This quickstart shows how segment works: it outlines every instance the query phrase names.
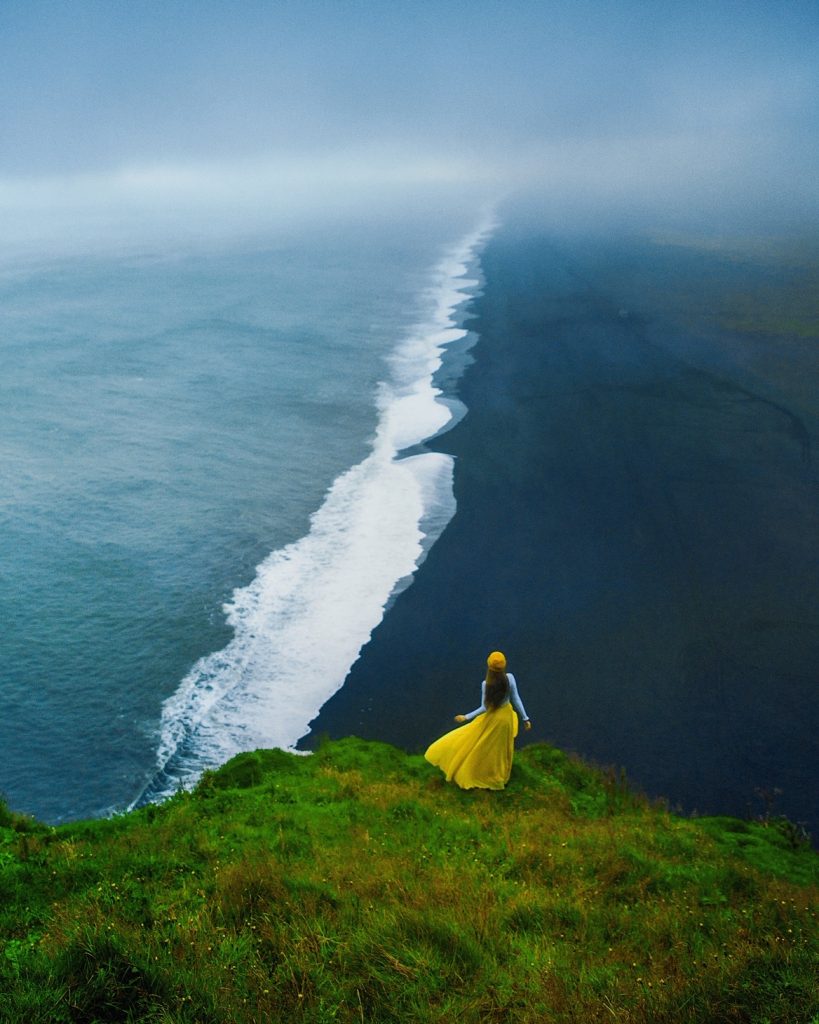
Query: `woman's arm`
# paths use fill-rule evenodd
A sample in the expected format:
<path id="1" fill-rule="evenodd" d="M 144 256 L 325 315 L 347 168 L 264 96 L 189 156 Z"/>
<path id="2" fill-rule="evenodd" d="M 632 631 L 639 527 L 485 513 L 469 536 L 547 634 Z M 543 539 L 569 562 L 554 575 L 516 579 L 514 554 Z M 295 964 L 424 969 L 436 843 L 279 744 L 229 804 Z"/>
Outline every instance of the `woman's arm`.
<path id="1" fill-rule="evenodd" d="M 514 677 L 511 673 L 507 673 L 510 691 L 510 699 L 513 707 L 523 722 L 526 729 L 531 728 L 530 721 L 519 695 L 516 682 Z"/>
<path id="2" fill-rule="evenodd" d="M 470 721 L 482 714 L 486 712 L 485 695 L 486 682 L 484 680 L 482 684 L 481 693 L 481 705 L 477 708 L 467 714 L 455 716 L 455 721 L 460 722 Z"/>

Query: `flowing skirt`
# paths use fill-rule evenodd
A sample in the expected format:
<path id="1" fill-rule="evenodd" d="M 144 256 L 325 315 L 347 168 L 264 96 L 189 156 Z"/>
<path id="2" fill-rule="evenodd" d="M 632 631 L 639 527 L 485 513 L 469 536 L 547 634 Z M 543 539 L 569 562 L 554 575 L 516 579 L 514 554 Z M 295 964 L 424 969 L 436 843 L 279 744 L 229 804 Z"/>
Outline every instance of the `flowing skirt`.
<path id="1" fill-rule="evenodd" d="M 518 732 L 518 717 L 511 704 L 507 703 L 499 708 L 480 715 L 467 724 L 449 732 L 432 744 L 425 753 L 426 760 L 444 771 L 447 781 L 455 781 L 462 789 L 483 788 L 496 790 L 503 789 L 510 777 L 513 757 L 514 740 Z"/>

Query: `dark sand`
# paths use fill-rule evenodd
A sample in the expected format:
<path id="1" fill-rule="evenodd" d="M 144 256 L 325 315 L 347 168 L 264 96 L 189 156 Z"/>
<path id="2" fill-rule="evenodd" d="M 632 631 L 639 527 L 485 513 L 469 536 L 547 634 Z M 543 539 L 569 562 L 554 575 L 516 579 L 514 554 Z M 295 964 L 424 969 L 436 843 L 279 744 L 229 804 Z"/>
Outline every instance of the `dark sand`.
<path id="1" fill-rule="evenodd" d="M 662 246 L 607 247 L 527 238 L 506 230 L 492 241 L 484 254 L 485 294 L 474 304 L 479 341 L 458 388 L 469 414 L 434 446 L 455 455 L 456 515 L 408 588 L 399 596 L 339 692 L 325 705 L 303 745 L 314 745 L 321 737 L 354 734 L 420 750 L 451 726 L 451 717 L 477 705 L 485 655 L 496 647 L 506 651 L 535 727 L 522 742 L 544 739 L 602 763 L 624 766 L 633 783 L 689 812 L 753 815 L 766 810 L 759 790 L 771 790 L 774 810 L 817 829 L 819 806 L 816 783 L 819 658 L 819 484 L 812 445 L 819 429 L 819 342 L 812 338 L 743 335 L 713 311 L 762 272 L 715 255 Z"/>

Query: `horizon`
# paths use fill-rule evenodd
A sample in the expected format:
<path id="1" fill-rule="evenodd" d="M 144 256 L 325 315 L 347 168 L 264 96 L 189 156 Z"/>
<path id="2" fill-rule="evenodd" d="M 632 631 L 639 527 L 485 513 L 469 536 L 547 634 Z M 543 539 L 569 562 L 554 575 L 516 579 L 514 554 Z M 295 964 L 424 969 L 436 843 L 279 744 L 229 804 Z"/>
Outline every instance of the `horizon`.
<path id="1" fill-rule="evenodd" d="M 139 5 L 81 0 L 70 5 L 36 0 L 2 5 L 4 129 L 0 135 L 0 210 L 6 243 L 34 240 L 45 246 L 83 231 L 89 239 L 109 233 L 123 241 L 146 226 L 222 230 L 388 209 L 412 196 L 441 203 L 468 196 L 477 204 L 509 195 L 528 195 L 532 214 L 543 221 L 710 225 L 713 230 L 802 230 L 819 220 L 819 82 L 814 53 L 819 11 L 814 3 L 720 2 L 711 5 L 584 2 L 445 3 L 337 4 L 326 2 L 230 5 L 222 0 Z"/>

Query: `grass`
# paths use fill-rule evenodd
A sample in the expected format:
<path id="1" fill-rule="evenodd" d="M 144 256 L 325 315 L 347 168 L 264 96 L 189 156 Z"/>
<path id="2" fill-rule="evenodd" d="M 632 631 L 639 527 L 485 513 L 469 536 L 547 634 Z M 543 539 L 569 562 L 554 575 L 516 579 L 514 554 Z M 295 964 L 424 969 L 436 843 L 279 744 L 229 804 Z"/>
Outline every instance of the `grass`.
<path id="1" fill-rule="evenodd" d="M 819 1013 L 816 985 L 818 855 L 782 824 L 679 818 L 633 794 L 620 776 L 598 771 L 546 745 L 532 745 L 518 753 L 509 787 L 501 793 L 459 791 L 422 760 L 385 745 L 351 739 L 329 743 L 310 758 L 266 750 L 240 756 L 203 779 L 195 791 L 121 817 L 50 828 L 0 810 L 0 1020 L 25 1024 L 104 1021 L 207 1022 L 596 1022 L 811 1022 Z"/>

